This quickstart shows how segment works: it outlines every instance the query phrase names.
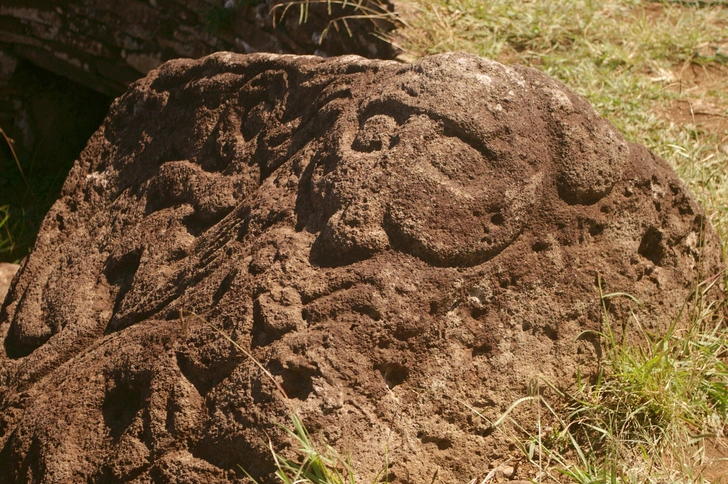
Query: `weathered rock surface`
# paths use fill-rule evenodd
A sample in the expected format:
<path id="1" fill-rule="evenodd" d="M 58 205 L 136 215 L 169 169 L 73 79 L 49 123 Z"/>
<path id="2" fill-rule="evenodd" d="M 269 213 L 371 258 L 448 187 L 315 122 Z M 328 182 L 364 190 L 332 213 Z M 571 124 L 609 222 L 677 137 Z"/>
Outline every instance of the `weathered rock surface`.
<path id="1" fill-rule="evenodd" d="M 4 139 L 0 138 L 0 205 L 10 205 L 13 218 L 23 217 L 30 227 L 16 243 L 14 252 L 0 255 L 10 261 L 25 257 L 41 219 L 57 196 L 61 183 L 86 142 L 102 121 L 113 98 L 122 94 L 130 84 L 168 59 L 198 57 L 220 51 L 333 55 L 356 54 L 374 58 L 393 58 L 397 51 L 380 36 L 394 27 L 393 5 L 386 0 L 369 0 L 344 7 L 342 2 L 308 1 L 297 4 L 281 0 L 3 0 L 0 4 L 0 126 L 14 141 L 14 147 L 30 181 L 19 172 Z M 305 4 L 306 22 L 300 22 L 299 8 Z M 364 13 L 372 18 L 361 18 Z"/>
<path id="2" fill-rule="evenodd" d="M 243 482 L 239 464 L 256 477 L 273 481 L 265 431 L 278 449 L 289 441 L 273 422 L 285 422 L 291 405 L 301 414 L 312 432 L 349 454 L 362 477 L 372 478 L 389 459 L 389 482 L 447 482 L 467 482 L 500 464 L 509 453 L 507 441 L 459 402 L 466 402 L 494 421 L 538 374 L 564 387 L 573 383 L 577 368 L 588 375 L 601 351 L 593 332 L 603 321 L 596 278 L 600 277 L 606 291 L 627 291 L 645 303 L 637 310 L 643 325 L 659 330 L 686 299 L 697 277 L 707 277 L 721 269 L 719 243 L 695 201 L 666 163 L 641 146 L 628 143 L 580 97 L 536 71 L 459 54 L 430 57 L 411 66 L 354 57 L 332 58 L 219 53 L 198 61 L 171 61 L 138 82 L 119 100 L 70 173 L 61 196 L 45 220 L 34 251 L 24 263 L 0 315 L 0 482 Z M 289 398 L 285 398 L 258 368 L 201 318 L 229 334 L 273 374 Z M 613 299 L 609 310 L 626 321 L 629 300 Z"/>

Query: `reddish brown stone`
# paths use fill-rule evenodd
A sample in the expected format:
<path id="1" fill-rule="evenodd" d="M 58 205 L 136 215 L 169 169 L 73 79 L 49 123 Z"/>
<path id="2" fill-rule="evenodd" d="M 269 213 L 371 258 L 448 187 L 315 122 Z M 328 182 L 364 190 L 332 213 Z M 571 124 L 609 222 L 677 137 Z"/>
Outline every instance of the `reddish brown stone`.
<path id="1" fill-rule="evenodd" d="M 295 408 L 315 435 L 350 455 L 356 471 L 368 481 L 388 459 L 390 483 L 469 482 L 509 456 L 508 442 L 463 404 L 472 405 L 493 422 L 539 375 L 564 388 L 593 370 L 602 349 L 594 333 L 603 328 L 598 279 L 606 292 L 625 291 L 644 302 L 640 308 L 614 297 L 609 309 L 615 321 L 626 322 L 631 308 L 645 327 L 658 332 L 677 312 L 698 280 L 719 272 L 720 244 L 698 205 L 668 165 L 641 146 L 629 143 L 582 98 L 535 70 L 504 65 L 464 54 L 440 55 L 409 65 L 351 57 L 335 58 L 218 54 L 197 61 L 173 60 L 139 81 L 117 102 L 69 175 L 61 197 L 46 217 L 35 247 L 16 278 L 0 317 L 0 482 L 243 482 L 238 465 L 265 482 L 274 482 L 267 438 L 285 453 L 290 439 L 276 426 Z M 287 399 L 257 366 L 209 325 L 226 332 L 272 373 Z"/>

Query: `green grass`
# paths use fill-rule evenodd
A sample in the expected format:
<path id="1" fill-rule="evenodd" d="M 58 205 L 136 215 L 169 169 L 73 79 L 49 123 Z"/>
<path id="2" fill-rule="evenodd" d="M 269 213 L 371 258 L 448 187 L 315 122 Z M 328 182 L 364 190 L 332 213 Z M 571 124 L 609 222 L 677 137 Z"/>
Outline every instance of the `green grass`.
<path id="1" fill-rule="evenodd" d="M 12 235 L 9 228 L 9 205 L 5 205 L 0 207 L 0 253 L 2 253 L 11 250 L 13 246 L 13 242 Z"/>
<path id="2" fill-rule="evenodd" d="M 270 448 L 277 468 L 276 475 L 283 484 L 355 484 L 354 472 L 348 459 L 342 458 L 335 449 L 327 445 L 317 444 L 311 437 L 301 418 L 294 412 L 291 416 L 293 429 L 283 427 L 290 437 L 294 444 L 294 448 L 299 458 L 295 459 L 289 459 L 277 453 L 271 444 Z"/>
<path id="3" fill-rule="evenodd" d="M 606 353 L 601 362 L 596 381 L 578 381 L 574 391 L 563 391 L 547 381 L 536 380 L 532 394 L 517 401 L 493 426 L 500 428 L 507 419 L 511 423 L 504 433 L 516 442 L 528 462 L 537 469 L 540 482 L 615 483 L 690 483 L 707 482 L 701 472 L 708 461 L 705 457 L 706 439 L 723 437 L 728 419 L 728 369 L 725 358 L 728 353 L 728 330 L 722 317 L 724 308 L 706 298 L 706 294 L 719 279 L 714 278 L 698 285 L 691 298 L 664 334 L 655 335 L 644 331 L 637 317 L 626 323 L 643 338 L 639 343 L 626 344 L 616 333 L 607 308 L 608 300 L 617 297 L 632 297 L 622 293 L 601 295 L 604 313 L 603 331 L 598 334 Z M 528 402 L 536 407 L 538 418 L 529 424 L 510 419 L 510 413 L 518 406 Z M 545 390 L 538 388 L 543 383 Z"/>

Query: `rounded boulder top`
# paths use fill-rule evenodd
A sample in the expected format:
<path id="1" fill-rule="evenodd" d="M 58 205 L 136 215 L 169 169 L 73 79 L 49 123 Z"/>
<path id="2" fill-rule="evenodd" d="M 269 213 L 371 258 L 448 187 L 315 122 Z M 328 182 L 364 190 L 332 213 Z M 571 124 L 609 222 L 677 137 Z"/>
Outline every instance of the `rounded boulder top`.
<path id="1" fill-rule="evenodd" d="M 468 482 L 514 451 L 464 404 L 494 422 L 537 376 L 563 385 L 595 370 L 603 348 L 595 334 L 602 326 L 601 290 L 631 293 L 642 305 L 614 299 L 610 317 L 625 320 L 632 310 L 655 332 L 667 325 L 699 279 L 720 271 L 720 245 L 697 203 L 668 165 L 641 146 L 628 142 L 581 97 L 538 71 L 457 53 L 427 57 L 411 65 L 359 58 L 218 53 L 198 60 L 171 60 L 137 82 L 116 102 L 70 173 L 61 196 L 44 221 L 34 249 L 15 278 L 0 315 L 0 482 L 247 482 L 241 467 L 261 482 L 274 482 L 268 438 L 275 449 L 291 453 L 289 436 L 278 427 L 293 408 L 316 435 L 347 454 L 363 479 L 374 478 L 387 460 L 388 483 Z M 266 368 L 275 384 L 246 353 Z"/>

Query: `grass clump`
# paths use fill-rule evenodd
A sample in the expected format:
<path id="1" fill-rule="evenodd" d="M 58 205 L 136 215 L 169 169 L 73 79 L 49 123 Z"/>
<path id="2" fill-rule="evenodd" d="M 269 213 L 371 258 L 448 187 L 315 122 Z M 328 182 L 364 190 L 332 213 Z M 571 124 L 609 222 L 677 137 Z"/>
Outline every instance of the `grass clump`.
<path id="1" fill-rule="evenodd" d="M 298 11 L 298 23 L 302 24 L 308 21 L 311 7 L 325 7 L 326 15 L 330 18 L 321 33 L 314 38 L 316 44 L 321 44 L 332 28 L 338 32 L 345 30 L 349 37 L 354 36 L 350 25 L 350 21 L 363 20 L 370 22 L 373 26 L 373 35 L 380 37 L 386 37 L 385 32 L 394 26 L 399 24 L 399 15 L 391 10 L 385 1 L 377 0 L 368 1 L 360 0 L 292 0 L 277 4 L 272 9 L 274 26 L 283 20 L 289 10 L 295 7 Z"/>
<path id="2" fill-rule="evenodd" d="M 353 469 L 349 460 L 341 457 L 335 449 L 328 445 L 319 445 L 314 442 L 300 417 L 294 411 L 291 415 L 293 428 L 283 427 L 292 439 L 294 443 L 294 447 L 300 458 L 296 460 L 287 459 L 279 454 L 270 446 L 271 452 L 277 468 L 276 475 L 283 484 L 355 484 Z"/>
<path id="3" fill-rule="evenodd" d="M 354 471 L 349 459 L 343 458 L 333 447 L 315 442 L 306 428 L 300 415 L 291 406 L 290 411 L 292 427 L 278 424 L 291 438 L 297 459 L 288 458 L 276 451 L 270 439 L 268 445 L 276 467 L 275 474 L 283 484 L 355 484 Z M 201 321 L 226 339 L 257 366 L 275 386 L 285 402 L 289 402 L 289 398 L 285 391 L 272 374 L 249 352 L 219 328 L 206 321 Z M 183 317 L 183 324 L 184 328 L 189 328 L 189 320 Z M 242 471 L 255 482 L 257 481 L 241 467 Z"/>
<path id="4" fill-rule="evenodd" d="M 539 417 L 534 430 L 512 421 L 517 433 L 527 438 L 517 439 L 519 446 L 529 462 L 538 469 L 537 481 L 592 483 L 708 483 L 702 472 L 710 463 L 706 456 L 706 446 L 711 445 L 710 439 L 723 437 L 728 421 L 728 330 L 722 317 L 725 308 L 707 300 L 706 293 L 719 281 L 719 274 L 700 284 L 693 295 L 692 303 L 684 308 L 665 332 L 657 335 L 645 331 L 633 313 L 630 331 L 640 335 L 640 341 L 629 343 L 616 333 L 608 311 L 609 300 L 616 297 L 631 297 L 622 293 L 601 295 L 604 312 L 603 332 L 598 333 L 605 351 L 597 376 L 589 381 L 579 380 L 574 391 L 563 390 L 544 380 L 538 380 L 531 395 L 516 402 L 493 427 L 501 425 L 516 406 L 530 401 Z M 556 397 L 547 399 L 537 387 L 540 382 Z"/>
<path id="5" fill-rule="evenodd" d="M 10 214 L 9 216 L 10 208 L 8 205 L 0 206 L 0 253 L 12 250 L 13 244 L 13 239 L 8 225 Z"/>

